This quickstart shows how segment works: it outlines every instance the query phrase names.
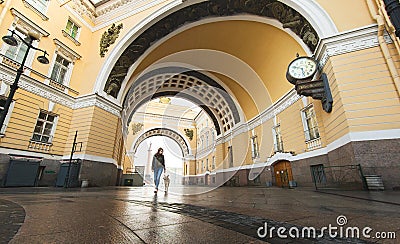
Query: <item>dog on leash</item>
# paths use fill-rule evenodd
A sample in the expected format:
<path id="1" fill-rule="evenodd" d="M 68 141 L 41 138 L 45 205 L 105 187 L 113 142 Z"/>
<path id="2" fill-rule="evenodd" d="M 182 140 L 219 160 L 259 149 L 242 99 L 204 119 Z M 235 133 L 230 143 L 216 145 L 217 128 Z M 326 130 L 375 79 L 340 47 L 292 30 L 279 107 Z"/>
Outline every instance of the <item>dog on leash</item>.
<path id="1" fill-rule="evenodd" d="M 169 175 L 164 175 L 163 179 L 164 179 L 165 192 L 167 193 L 168 191 L 169 186 L 170 182 L 170 180 Z"/>

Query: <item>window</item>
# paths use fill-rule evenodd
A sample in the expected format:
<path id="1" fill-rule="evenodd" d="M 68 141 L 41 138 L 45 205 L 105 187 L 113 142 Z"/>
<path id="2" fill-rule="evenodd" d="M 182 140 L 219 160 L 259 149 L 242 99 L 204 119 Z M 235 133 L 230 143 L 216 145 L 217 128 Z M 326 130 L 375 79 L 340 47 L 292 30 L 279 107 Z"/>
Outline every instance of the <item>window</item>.
<path id="1" fill-rule="evenodd" d="M 64 84 L 66 81 L 67 74 L 70 62 L 61 56 L 59 55 L 57 55 L 53 68 L 51 75 L 51 79 L 61 84 Z"/>
<path id="2" fill-rule="evenodd" d="M 283 147 L 283 143 L 281 135 L 280 127 L 280 123 L 272 128 L 272 132 L 274 144 L 274 152 L 282 152 L 284 151 Z"/>
<path id="3" fill-rule="evenodd" d="M 233 167 L 233 155 L 232 146 L 229 146 L 228 149 L 228 157 L 229 167 Z"/>
<path id="4" fill-rule="evenodd" d="M 207 157 L 206 162 L 206 170 L 209 171 L 209 160 Z"/>
<path id="5" fill-rule="evenodd" d="M 51 140 L 55 130 L 55 126 L 57 118 L 57 116 L 53 114 L 46 111 L 40 111 L 40 112 L 34 131 L 33 136 L 31 140 L 33 141 L 47 143 L 51 143 Z"/>
<path id="6" fill-rule="evenodd" d="M 65 31 L 66 33 L 74 39 L 77 39 L 78 37 L 78 35 L 80 28 L 79 26 L 69 19 L 66 26 Z"/>
<path id="7" fill-rule="evenodd" d="M 44 14 L 46 12 L 48 0 L 24 0 L 35 9 L 39 11 L 40 13 Z"/>
<path id="8" fill-rule="evenodd" d="M 306 142 L 307 141 L 316 139 L 320 137 L 317 122 L 315 112 L 313 106 L 307 106 L 302 112 L 302 116 L 305 133 Z"/>
<path id="9" fill-rule="evenodd" d="M 326 177 L 324 169 L 324 165 L 323 164 L 319 164 L 317 165 L 311 165 L 310 168 L 314 184 L 326 184 Z"/>
<path id="10" fill-rule="evenodd" d="M 252 138 L 251 136 L 251 143 L 252 157 L 253 159 L 259 157 L 259 151 L 258 147 L 257 136 L 253 136 Z"/>
<path id="11" fill-rule="evenodd" d="M 24 56 L 27 51 L 28 47 L 25 43 L 22 42 L 20 38 L 17 37 L 15 38 L 18 44 L 15 46 L 7 45 L 8 47 L 6 51 L 5 56 L 13 60 L 19 62 L 17 63 L 22 63 L 22 61 Z M 23 41 L 29 42 L 30 41 L 28 37 L 20 32 L 16 30 L 15 29 L 16 34 L 17 34 L 25 40 Z"/>
<path id="12" fill-rule="evenodd" d="M 215 161 L 215 156 L 213 156 L 212 161 L 212 169 L 215 169 L 216 166 Z"/>

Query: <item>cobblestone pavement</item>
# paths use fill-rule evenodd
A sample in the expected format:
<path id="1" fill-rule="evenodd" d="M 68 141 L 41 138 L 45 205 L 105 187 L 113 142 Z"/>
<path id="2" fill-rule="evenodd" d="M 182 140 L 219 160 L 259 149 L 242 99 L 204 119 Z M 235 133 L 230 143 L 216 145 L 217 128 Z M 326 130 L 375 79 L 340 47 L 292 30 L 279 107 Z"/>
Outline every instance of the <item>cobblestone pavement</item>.
<path id="1" fill-rule="evenodd" d="M 381 239 L 373 238 L 377 232 L 400 234 L 400 192 L 316 192 L 311 189 L 298 189 L 229 187 L 208 190 L 200 187 L 179 188 L 171 189 L 169 194 L 160 193 L 155 196 L 150 187 L 109 187 L 105 188 L 60 189 L 56 188 L 0 188 L 0 243 L 6 243 L 13 237 L 10 243 L 266 243 L 400 243 L 397 239 Z M 371 239 L 360 234 L 359 238 L 340 238 L 339 228 L 355 227 L 359 229 L 370 228 Z M 293 229 L 292 235 L 296 236 L 295 230 L 301 230 L 305 227 L 317 229 L 316 236 L 306 236 L 306 238 L 290 238 L 288 230 Z M 338 228 L 337 237 L 333 238 L 325 231 L 322 235 L 319 230 L 330 225 Z M 276 231 L 279 227 L 286 228 L 287 239 L 277 235 Z M 338 216 L 342 218 L 344 222 L 338 222 Z"/>

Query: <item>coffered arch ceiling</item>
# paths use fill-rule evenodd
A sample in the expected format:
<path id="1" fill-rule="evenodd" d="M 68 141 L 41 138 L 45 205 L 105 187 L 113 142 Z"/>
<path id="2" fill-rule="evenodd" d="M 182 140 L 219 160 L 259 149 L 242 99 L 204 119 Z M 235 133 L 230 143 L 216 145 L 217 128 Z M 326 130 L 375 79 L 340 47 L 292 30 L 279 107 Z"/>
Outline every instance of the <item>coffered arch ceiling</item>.
<path id="1" fill-rule="evenodd" d="M 155 128 L 147 131 L 138 137 L 132 147 L 133 155 L 135 155 L 138 148 L 141 143 L 148 138 L 155 136 L 165 136 L 177 142 L 182 151 L 184 157 L 187 157 L 191 152 L 190 148 L 188 144 L 185 140 L 183 136 L 179 133 L 173 130 L 165 128 Z"/>
<path id="2" fill-rule="evenodd" d="M 126 49 L 118 59 L 107 80 L 104 91 L 115 98 L 123 94 L 124 118 L 124 123 L 128 124 L 132 115 L 138 106 L 151 99 L 164 95 L 182 95 L 205 109 L 214 122 L 218 134 L 227 131 L 241 121 L 238 115 L 242 108 L 247 120 L 253 117 L 276 101 L 292 88 L 286 80 L 285 75 L 287 64 L 295 57 L 296 53 L 303 54 L 313 52 L 320 38 L 305 18 L 288 6 L 275 0 L 242 1 L 214 0 L 191 5 L 165 17 L 137 37 Z M 157 84 L 149 78 L 143 83 L 143 77 L 152 72 L 154 64 L 160 64 L 160 60 L 183 63 L 183 68 L 187 65 L 197 67 L 205 77 L 209 77 L 208 73 L 217 77 L 220 84 L 214 79 L 198 79 L 195 90 L 189 84 L 194 75 L 165 73 L 163 84 Z M 201 64 L 199 57 L 204 50 L 226 54 L 231 57 L 224 62 L 220 59 L 211 59 Z M 172 55 L 177 58 L 178 54 L 189 50 L 196 52 L 192 54 L 191 60 L 177 59 L 168 60 Z M 218 102 L 210 105 L 205 102 L 211 97 L 216 98 L 215 93 L 224 94 Z M 174 81 L 183 84 L 185 90 L 184 94 L 178 89 L 166 89 L 173 86 Z M 213 85 L 211 89 L 203 94 L 204 86 L 211 85 L 204 80 L 212 80 Z M 232 60 L 239 60 L 246 65 L 235 67 Z M 239 75 L 250 71 L 254 73 L 254 79 L 247 76 Z M 205 63 L 213 63 L 219 68 L 205 67 Z M 128 83 L 121 92 L 122 82 Z M 189 23 L 199 23 L 186 29 Z M 223 68 L 218 62 L 226 65 Z M 248 14 L 241 18 L 242 13 Z M 153 89 L 148 88 L 153 84 Z"/>
<path id="3" fill-rule="evenodd" d="M 173 67 L 169 67 L 159 68 L 146 73 L 138 78 L 130 88 L 125 97 L 123 105 L 124 109 L 122 115 L 125 126 L 129 124 L 135 111 L 142 105 L 156 98 L 163 96 L 174 96 L 188 99 L 203 109 L 210 117 L 214 123 L 217 134 L 228 131 L 241 121 L 240 115 L 242 112 L 228 92 L 212 78 L 198 71 L 180 67 Z"/>

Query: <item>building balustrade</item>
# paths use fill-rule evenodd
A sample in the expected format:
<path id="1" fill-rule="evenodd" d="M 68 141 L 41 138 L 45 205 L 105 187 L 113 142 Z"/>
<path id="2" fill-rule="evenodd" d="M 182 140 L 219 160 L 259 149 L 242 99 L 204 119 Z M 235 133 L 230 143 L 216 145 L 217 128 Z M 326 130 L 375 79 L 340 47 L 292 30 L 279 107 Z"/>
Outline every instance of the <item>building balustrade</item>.
<path id="1" fill-rule="evenodd" d="M 310 151 L 316 149 L 321 148 L 322 145 L 321 138 L 317 138 L 312 140 L 306 141 L 307 152 L 308 151 Z"/>
<path id="2" fill-rule="evenodd" d="M 55 81 L 41 73 L 26 66 L 24 68 L 24 73 L 28 70 L 34 75 L 30 77 L 40 82 L 45 83 L 48 81 L 48 85 L 60 91 L 65 92 L 70 92 L 76 95 L 79 95 L 79 92 L 76 91 L 56 81 Z M 21 64 L 15 60 L 11 59 L 4 55 L 0 54 L 1 64 L 2 64 L 13 69 L 17 69 L 19 68 Z M 39 78 L 41 80 L 39 80 L 35 78 Z"/>
<path id="3" fill-rule="evenodd" d="M 32 141 L 32 139 L 29 143 L 29 144 L 28 148 L 31 149 L 43 151 L 50 151 L 52 144 L 51 142 L 44 142 Z"/>

